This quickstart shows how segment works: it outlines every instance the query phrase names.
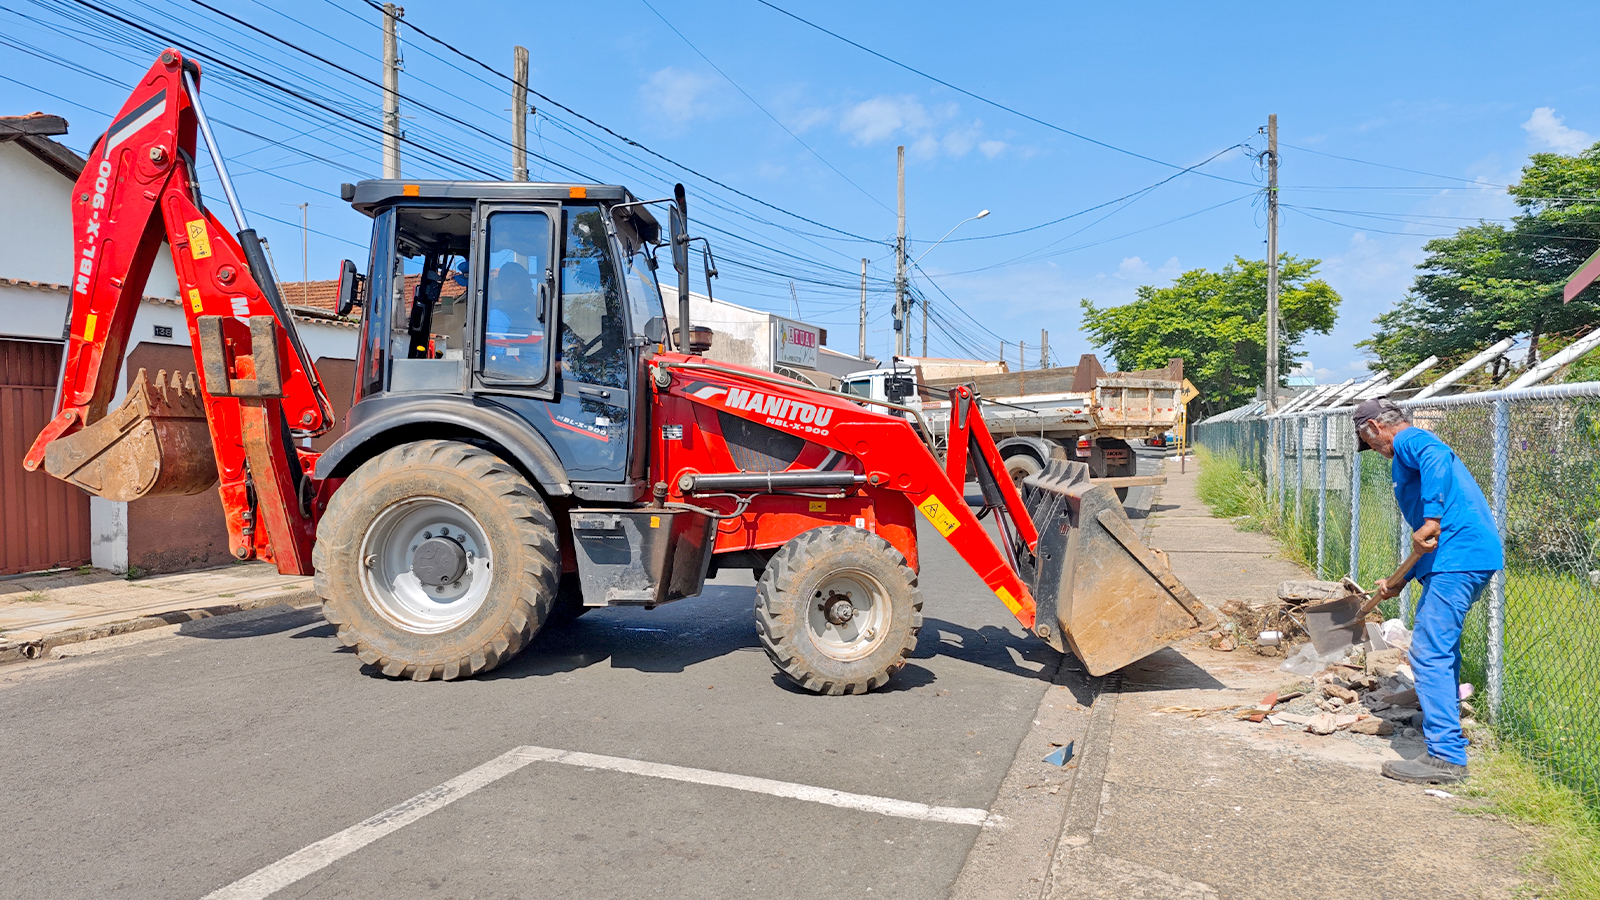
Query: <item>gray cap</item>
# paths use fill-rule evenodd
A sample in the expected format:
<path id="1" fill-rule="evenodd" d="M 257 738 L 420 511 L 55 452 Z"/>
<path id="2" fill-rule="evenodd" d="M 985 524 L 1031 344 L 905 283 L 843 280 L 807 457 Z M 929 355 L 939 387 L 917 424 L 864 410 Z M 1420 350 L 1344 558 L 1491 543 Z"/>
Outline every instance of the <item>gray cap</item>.
<path id="1" fill-rule="evenodd" d="M 1361 436 L 1361 428 L 1370 421 L 1387 411 L 1401 409 L 1398 405 L 1386 398 L 1372 398 L 1358 404 L 1352 414 L 1356 432 L 1358 451 L 1362 451 L 1372 449 Z"/>

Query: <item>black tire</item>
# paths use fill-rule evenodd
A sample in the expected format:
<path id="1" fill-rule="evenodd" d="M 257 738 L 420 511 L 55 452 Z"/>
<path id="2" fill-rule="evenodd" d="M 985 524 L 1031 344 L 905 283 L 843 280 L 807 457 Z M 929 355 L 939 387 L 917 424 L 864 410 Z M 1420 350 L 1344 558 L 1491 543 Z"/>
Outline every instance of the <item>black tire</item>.
<path id="1" fill-rule="evenodd" d="M 828 526 L 807 531 L 789 541 L 774 556 L 758 581 L 755 606 L 757 631 L 765 651 L 779 671 L 810 692 L 833 695 L 865 693 L 885 685 L 914 648 L 922 623 L 922 602 L 917 576 L 901 553 L 887 541 L 864 530 L 846 526 Z M 840 588 L 853 586 L 873 596 L 859 617 L 852 602 L 842 600 Z M 835 623 L 827 615 L 830 605 L 838 616 L 841 602 L 852 609 L 848 621 Z"/>
<path id="2" fill-rule="evenodd" d="M 1024 479 L 1043 470 L 1043 464 L 1029 454 L 1020 453 L 1005 458 L 1004 462 L 1008 473 L 1017 489 L 1021 490 Z"/>
<path id="3" fill-rule="evenodd" d="M 362 464 L 333 496 L 319 526 L 313 555 L 315 591 L 322 597 L 325 620 L 338 626 L 339 639 L 386 676 L 420 681 L 468 677 L 490 671 L 519 653 L 549 616 L 561 567 L 555 522 L 544 501 L 522 475 L 494 454 L 457 441 L 427 440 L 395 447 Z M 427 595 L 429 587 L 414 579 L 406 583 L 408 531 L 431 516 L 447 516 L 458 521 L 456 544 L 473 550 L 453 585 L 430 588 L 441 592 L 460 590 L 462 597 L 446 602 Z"/>

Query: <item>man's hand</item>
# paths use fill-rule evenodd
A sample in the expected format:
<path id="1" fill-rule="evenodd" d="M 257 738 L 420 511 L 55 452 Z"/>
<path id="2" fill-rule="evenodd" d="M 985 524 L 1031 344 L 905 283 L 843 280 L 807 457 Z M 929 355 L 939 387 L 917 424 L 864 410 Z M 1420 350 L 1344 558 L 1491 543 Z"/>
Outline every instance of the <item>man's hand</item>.
<path id="1" fill-rule="evenodd" d="M 1427 519 L 1422 527 L 1416 530 L 1412 537 L 1412 548 L 1414 553 L 1420 556 L 1434 551 L 1438 545 L 1438 538 L 1441 528 L 1439 520 L 1435 519 Z"/>
<path id="2" fill-rule="evenodd" d="M 1403 580 L 1391 577 L 1379 579 L 1375 582 L 1375 587 L 1374 592 L 1379 599 L 1389 599 L 1399 596 L 1400 588 L 1403 584 Z M 1395 586 L 1390 587 L 1392 581 Z"/>

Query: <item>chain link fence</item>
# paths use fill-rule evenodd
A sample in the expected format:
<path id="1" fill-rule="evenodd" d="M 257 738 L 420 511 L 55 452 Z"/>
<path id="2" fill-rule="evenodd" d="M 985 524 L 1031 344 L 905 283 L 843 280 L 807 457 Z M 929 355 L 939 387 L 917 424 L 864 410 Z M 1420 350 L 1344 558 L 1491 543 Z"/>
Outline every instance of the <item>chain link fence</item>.
<path id="1" fill-rule="evenodd" d="M 1590 807 L 1600 812 L 1600 384 L 1577 384 L 1402 402 L 1416 426 L 1431 431 L 1453 448 L 1489 499 L 1506 547 L 1506 567 L 1468 614 L 1463 641 L 1463 678 L 1471 681 L 1496 733 L 1583 795 Z M 1373 452 L 1357 454 L 1349 408 L 1200 423 L 1192 428 L 1194 444 L 1234 461 L 1256 479 L 1264 502 L 1262 518 L 1290 555 L 1330 581 L 1348 574 L 1365 586 L 1390 573 L 1409 550 L 1410 531 L 1397 510 L 1389 461 Z M 1384 603 L 1384 614 L 1411 623 L 1419 588 L 1414 582 L 1400 598 Z"/>

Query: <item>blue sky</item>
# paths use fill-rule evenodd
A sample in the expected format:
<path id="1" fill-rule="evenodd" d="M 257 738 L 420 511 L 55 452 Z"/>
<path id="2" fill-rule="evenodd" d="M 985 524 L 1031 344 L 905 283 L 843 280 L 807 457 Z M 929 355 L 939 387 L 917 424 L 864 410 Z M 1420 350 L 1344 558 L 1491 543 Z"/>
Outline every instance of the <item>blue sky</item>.
<path id="1" fill-rule="evenodd" d="M 1586 37 L 1600 31 L 1600 4 L 1286 4 L 1275 10 L 1210 5 L 863 3 L 773 1 L 780 7 L 951 84 L 1057 127 L 1053 130 L 888 63 L 752 0 L 599 0 L 587 3 L 406 3 L 402 113 L 409 138 L 443 155 L 407 145 L 403 171 L 413 177 L 504 177 L 510 167 L 508 82 L 451 51 L 452 47 L 508 74 L 515 43 L 532 49 L 531 86 L 549 97 L 530 120 L 533 177 L 572 181 L 571 171 L 661 197 L 677 179 L 689 185 L 691 217 L 723 257 L 718 298 L 803 317 L 828 327 L 832 347 L 855 347 L 860 258 L 870 259 L 869 351 L 882 355 L 889 343 L 896 144 L 907 144 L 908 227 L 914 256 L 927 252 L 915 283 L 932 301 L 931 353 L 992 356 L 1025 340 L 1034 367 L 1040 329 L 1049 329 L 1053 356 L 1068 363 L 1090 348 L 1077 330 L 1080 297 L 1103 305 L 1127 302 L 1139 284 L 1164 284 L 1181 271 L 1264 254 L 1263 172 L 1255 165 L 1268 112 L 1280 115 L 1283 251 L 1323 260 L 1322 274 L 1346 298 L 1334 333 L 1306 344 L 1322 378 L 1340 380 L 1366 368 L 1353 344 L 1371 333 L 1371 319 L 1404 294 L 1426 238 L 1515 211 L 1503 192 L 1531 151 L 1580 149 L 1600 137 L 1600 56 Z M 85 150 L 168 37 L 199 56 L 240 66 L 349 117 L 344 118 L 214 64 L 202 91 L 253 225 L 271 239 L 282 278 L 300 278 L 299 203 L 309 203 L 311 277 L 333 277 L 340 257 L 362 258 L 368 222 L 337 199 L 337 183 L 378 174 L 378 88 L 299 51 L 379 79 L 380 16 L 362 0 L 206 0 L 273 37 L 255 33 L 189 0 L 2 0 L 0 17 L 0 113 L 57 112 L 73 123 L 67 144 Z M 928 250 L 954 224 L 984 208 L 993 212 Z M 660 154 L 629 147 L 583 120 L 583 116 Z M 160 38 L 105 17 L 106 10 L 144 25 Z M 1200 169 L 1143 189 L 1216 155 Z M 719 187 L 661 157 L 723 183 Z"/>

